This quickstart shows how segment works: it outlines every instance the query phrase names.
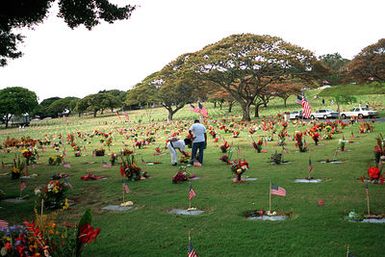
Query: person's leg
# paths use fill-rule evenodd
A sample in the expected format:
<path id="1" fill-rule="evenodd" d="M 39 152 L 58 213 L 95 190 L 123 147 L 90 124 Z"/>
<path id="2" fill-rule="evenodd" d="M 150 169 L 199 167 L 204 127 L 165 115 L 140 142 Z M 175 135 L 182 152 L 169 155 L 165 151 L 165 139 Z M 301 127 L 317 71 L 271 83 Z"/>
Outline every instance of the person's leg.
<path id="1" fill-rule="evenodd" d="M 168 144 L 167 146 L 169 150 L 171 158 L 171 164 L 173 165 L 177 163 L 177 155 L 175 149 L 170 145 L 172 144 Z"/>
<path id="2" fill-rule="evenodd" d="M 192 147 L 191 161 L 192 163 L 196 160 L 196 156 L 198 147 L 198 143 L 194 143 L 193 142 Z"/>
<path id="3" fill-rule="evenodd" d="M 198 160 L 202 165 L 203 163 L 203 159 L 204 145 L 205 143 L 204 142 L 200 142 L 199 145 L 199 149 Z"/>

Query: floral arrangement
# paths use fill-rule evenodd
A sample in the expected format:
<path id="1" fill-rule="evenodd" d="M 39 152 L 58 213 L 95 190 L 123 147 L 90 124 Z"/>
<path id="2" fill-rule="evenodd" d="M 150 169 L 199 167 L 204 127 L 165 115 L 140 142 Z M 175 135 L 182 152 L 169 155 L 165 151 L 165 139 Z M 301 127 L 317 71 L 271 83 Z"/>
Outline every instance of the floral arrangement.
<path id="1" fill-rule="evenodd" d="M 252 127 L 251 126 L 248 130 L 248 131 L 251 135 L 255 133 L 257 131 L 256 128 Z"/>
<path id="2" fill-rule="evenodd" d="M 37 155 L 37 150 L 33 148 L 24 148 L 26 149 L 22 149 L 21 152 L 23 156 L 26 160 L 26 165 L 29 166 L 31 164 L 36 164 Z"/>
<path id="3" fill-rule="evenodd" d="M 277 144 L 279 145 L 277 146 L 282 146 L 286 145 L 285 141 L 286 139 L 286 137 L 288 134 L 285 126 L 278 134 L 278 136 L 279 140 Z"/>
<path id="4" fill-rule="evenodd" d="M 76 151 L 74 154 L 75 157 L 81 157 L 81 151 Z"/>
<path id="5" fill-rule="evenodd" d="M 111 166 L 114 166 L 116 162 L 118 156 L 116 155 L 118 154 L 112 153 L 111 152 L 110 159 Z"/>
<path id="6" fill-rule="evenodd" d="M 134 153 L 132 152 L 134 151 L 127 149 L 129 148 L 125 148 L 121 150 L 120 153 L 122 156 L 128 156 Z"/>
<path id="7" fill-rule="evenodd" d="M 373 166 L 375 167 L 369 167 L 368 170 L 368 175 L 371 182 L 377 183 L 382 182 L 381 184 L 384 183 L 384 179 L 381 175 L 381 169 L 379 167 Z"/>
<path id="8" fill-rule="evenodd" d="M 231 170 L 236 177 L 234 178 L 234 182 L 241 182 L 241 175 L 249 169 L 249 165 L 247 161 L 244 159 L 239 159 L 232 162 Z"/>
<path id="9" fill-rule="evenodd" d="M 220 146 L 220 150 L 221 148 L 222 153 L 225 153 L 229 150 L 230 146 L 227 141 L 223 141 L 225 142 Z"/>
<path id="10" fill-rule="evenodd" d="M 317 132 L 311 132 L 310 135 L 312 138 L 316 146 L 317 145 L 318 145 L 319 140 L 320 136 L 321 135 Z"/>
<path id="11" fill-rule="evenodd" d="M 172 183 L 180 183 L 188 180 L 195 177 L 195 175 L 188 172 L 187 170 L 187 166 L 180 166 L 178 172 L 174 175 L 172 179 Z"/>
<path id="12" fill-rule="evenodd" d="M 280 164 L 283 162 L 283 157 L 282 153 L 277 153 L 277 151 L 273 154 L 272 154 L 270 158 L 272 163 L 279 165 Z"/>
<path id="13" fill-rule="evenodd" d="M 255 150 L 259 153 L 261 153 L 262 149 L 263 141 L 264 140 L 260 139 L 256 142 L 255 143 L 254 139 L 252 145 Z"/>
<path id="14" fill-rule="evenodd" d="M 90 225 L 91 221 L 91 215 L 88 209 L 84 214 L 78 226 L 77 227 L 59 226 L 55 222 L 50 216 L 40 216 L 36 214 L 36 220 L 32 222 L 25 221 L 23 225 L 15 225 L 3 230 L 0 230 L 0 242 L 1 256 L 17 256 L 19 257 L 38 256 L 73 257 L 80 257 L 86 245 L 96 240 L 100 232 L 100 228 L 94 228 Z"/>
<path id="15" fill-rule="evenodd" d="M 149 174 L 148 176 L 147 172 L 143 172 L 141 168 L 137 166 L 136 162 L 135 162 L 133 154 L 124 158 L 122 158 L 122 164 L 121 162 L 120 172 L 122 176 L 126 176 L 129 180 L 136 181 L 144 179 L 149 178 Z"/>
<path id="16" fill-rule="evenodd" d="M 296 131 L 295 134 L 294 138 L 296 142 L 296 146 L 298 147 L 300 152 L 306 152 L 307 150 L 307 148 L 305 140 L 303 138 L 303 133 L 299 131 Z"/>
<path id="17" fill-rule="evenodd" d="M 341 151 L 345 151 L 345 147 L 347 142 L 348 144 L 348 140 L 347 139 L 346 141 L 344 136 L 341 140 L 340 138 L 338 142 L 340 150 Z"/>
<path id="18" fill-rule="evenodd" d="M 240 133 L 239 131 L 233 131 L 232 134 L 233 134 L 232 137 L 234 138 L 238 138 Z"/>
<path id="19" fill-rule="evenodd" d="M 188 152 L 183 151 L 179 159 L 179 163 L 184 164 L 185 164 L 189 163 L 190 159 L 191 156 L 187 153 Z"/>
<path id="20" fill-rule="evenodd" d="M 64 156 L 60 154 L 53 156 L 51 156 L 49 157 L 48 162 L 49 165 L 54 166 L 61 165 L 64 159 Z"/>
<path id="21" fill-rule="evenodd" d="M 376 139 L 376 143 L 377 143 L 375 147 L 374 146 L 374 151 L 375 159 L 377 166 L 380 162 L 381 158 L 385 159 L 385 141 L 381 133 Z"/>
<path id="22" fill-rule="evenodd" d="M 69 207 L 68 200 L 66 197 L 67 190 L 69 189 L 69 185 L 66 183 L 59 180 L 53 180 L 49 181 L 47 185 L 46 185 L 41 188 L 37 188 L 35 189 L 35 193 L 39 198 L 40 200 L 44 200 L 44 207 L 47 209 L 66 209 Z"/>
<path id="23" fill-rule="evenodd" d="M 365 133 L 369 133 L 374 131 L 374 126 L 368 122 L 364 122 L 360 123 L 359 127 L 359 131 L 361 134 Z"/>
<path id="24" fill-rule="evenodd" d="M 97 149 L 94 150 L 94 155 L 97 156 L 104 156 L 105 154 L 105 149 L 101 148 Z"/>
<path id="25" fill-rule="evenodd" d="M 20 178 L 20 177 L 26 166 L 25 161 L 22 161 L 18 156 L 17 158 L 13 160 L 13 165 L 11 171 L 11 177 L 12 179 L 16 179 Z"/>

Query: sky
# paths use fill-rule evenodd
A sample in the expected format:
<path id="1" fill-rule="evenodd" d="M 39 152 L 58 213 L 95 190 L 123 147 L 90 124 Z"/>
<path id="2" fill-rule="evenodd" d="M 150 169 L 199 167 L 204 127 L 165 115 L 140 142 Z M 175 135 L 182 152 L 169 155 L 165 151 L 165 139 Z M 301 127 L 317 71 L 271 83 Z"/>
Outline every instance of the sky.
<path id="1" fill-rule="evenodd" d="M 208 0 L 109 0 L 120 5 L 135 4 L 140 5 L 132 14 L 130 19 L 109 24 L 103 23 L 89 31 L 82 26 L 73 30 L 67 27 L 63 20 L 57 17 L 57 6 L 52 7 L 48 18 L 32 30 L 22 29 L 25 39 L 20 48 L 24 54 L 21 58 L 10 60 L 8 65 L 0 68 L 0 89 L 12 86 L 20 86 L 36 92 L 40 102 L 47 98 L 56 96 L 63 97 L 71 96 L 82 97 L 106 89 L 128 90 L 152 73 L 159 70 L 181 54 L 197 51 L 230 35 L 244 33 L 278 36 L 291 43 L 312 51 L 316 56 L 338 52 L 345 58 L 351 59 L 365 47 L 372 44 L 385 37 L 385 29 L 383 21 L 384 0 Z"/>

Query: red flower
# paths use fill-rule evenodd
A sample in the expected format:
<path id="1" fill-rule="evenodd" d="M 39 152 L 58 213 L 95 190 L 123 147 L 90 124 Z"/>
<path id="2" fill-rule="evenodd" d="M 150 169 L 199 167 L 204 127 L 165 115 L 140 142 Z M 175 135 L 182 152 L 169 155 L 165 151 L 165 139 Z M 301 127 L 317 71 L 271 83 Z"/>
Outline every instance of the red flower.
<path id="1" fill-rule="evenodd" d="M 84 244 L 86 243 L 90 243 L 96 239 L 100 232 L 100 228 L 94 228 L 89 224 L 84 224 L 80 229 L 79 238 L 80 242 Z"/>
<path id="2" fill-rule="evenodd" d="M 125 169 L 121 164 L 120 169 L 120 173 L 123 178 L 125 175 Z"/>
<path id="3" fill-rule="evenodd" d="M 371 180 L 372 179 L 379 179 L 380 173 L 380 171 L 378 167 L 369 167 L 368 170 L 368 174 Z"/>

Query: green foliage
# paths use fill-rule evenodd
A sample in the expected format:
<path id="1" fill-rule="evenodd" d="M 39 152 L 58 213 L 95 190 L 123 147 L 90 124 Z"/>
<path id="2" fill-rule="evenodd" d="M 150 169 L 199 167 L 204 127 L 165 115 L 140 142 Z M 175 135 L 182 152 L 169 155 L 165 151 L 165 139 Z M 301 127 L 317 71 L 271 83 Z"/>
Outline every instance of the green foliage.
<path id="1" fill-rule="evenodd" d="M 354 81 L 361 82 L 375 81 L 380 82 L 385 82 L 385 38 L 382 38 L 377 42 L 362 49 L 360 53 L 354 57 L 354 58 L 349 64 L 347 68 L 348 74 Z"/>
<path id="2" fill-rule="evenodd" d="M 0 116 L 5 122 L 7 127 L 9 121 L 13 115 L 19 115 L 31 112 L 38 105 L 36 93 L 25 88 L 19 87 L 7 87 L 7 88 L 0 90 Z"/>
<path id="3" fill-rule="evenodd" d="M 320 61 L 330 70 L 330 74 L 324 77 L 325 81 L 326 79 L 330 84 L 335 85 L 341 83 L 343 76 L 344 67 L 348 62 L 349 64 L 349 60 L 344 58 L 338 53 L 333 53 L 335 54 L 329 54 L 323 55 L 319 57 Z"/>
<path id="4" fill-rule="evenodd" d="M 305 81 L 309 83 L 318 79 L 320 75 L 325 73 L 326 69 L 323 65 L 319 63 L 313 53 L 298 46 L 286 42 L 280 38 L 265 35 L 241 34 L 239 35 L 232 35 L 221 40 L 216 43 L 209 45 L 189 57 L 193 69 L 201 75 L 203 80 L 207 80 L 217 84 L 230 93 L 241 106 L 243 110 L 243 120 L 250 120 L 249 111 L 250 105 L 254 103 L 257 97 L 262 98 L 267 97 L 265 88 L 271 84 L 287 80 L 294 79 Z"/>
<path id="5" fill-rule="evenodd" d="M 337 95 L 364 95 L 381 94 L 385 94 L 385 84 L 383 83 L 371 83 L 369 84 L 348 84 L 335 86 L 328 88 L 326 88 L 319 93 L 319 96 L 324 97 L 331 97 Z"/>

